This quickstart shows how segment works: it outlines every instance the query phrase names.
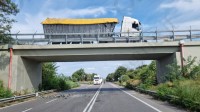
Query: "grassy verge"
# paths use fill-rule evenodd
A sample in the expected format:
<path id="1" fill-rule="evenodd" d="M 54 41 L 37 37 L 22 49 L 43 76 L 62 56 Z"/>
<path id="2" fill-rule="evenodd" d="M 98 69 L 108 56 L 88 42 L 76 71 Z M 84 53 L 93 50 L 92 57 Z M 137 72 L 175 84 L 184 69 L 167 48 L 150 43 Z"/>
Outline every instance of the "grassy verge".
<path id="1" fill-rule="evenodd" d="M 140 81 L 136 80 L 128 80 L 125 86 L 126 88 L 130 89 L 139 88 L 147 90 L 156 91 L 156 92 L 158 95 L 159 96 L 154 96 L 156 99 L 167 100 L 167 96 L 173 96 L 173 97 L 169 102 L 183 107 L 193 111 L 200 111 L 200 78 L 196 79 L 188 79 L 178 80 L 176 81 L 163 83 L 155 86 L 148 86 L 148 87 L 141 83 Z"/>
<path id="2" fill-rule="evenodd" d="M 80 84 L 93 84 L 93 81 L 79 81 Z"/>

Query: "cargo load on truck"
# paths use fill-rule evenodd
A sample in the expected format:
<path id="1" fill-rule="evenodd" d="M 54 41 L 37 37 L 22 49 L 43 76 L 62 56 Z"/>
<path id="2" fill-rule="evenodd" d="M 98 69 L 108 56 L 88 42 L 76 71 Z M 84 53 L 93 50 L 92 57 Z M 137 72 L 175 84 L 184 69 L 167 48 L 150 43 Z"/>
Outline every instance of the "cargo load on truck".
<path id="1" fill-rule="evenodd" d="M 44 33 L 49 34 L 68 34 L 72 33 L 75 35 L 67 35 L 67 39 L 68 38 L 82 38 L 79 36 L 90 37 L 97 37 L 97 35 L 98 33 L 113 32 L 116 24 L 118 23 L 118 19 L 116 18 L 102 18 L 84 19 L 72 19 L 68 18 L 64 19 L 54 18 L 48 18 L 42 22 L 44 31 Z M 49 38 L 57 40 L 61 39 L 66 38 L 66 36 L 64 35 L 52 35 L 50 36 L 46 35 L 45 38 Z M 86 35 L 78 35 L 82 33 L 86 33 Z M 103 35 L 106 36 L 110 36 L 108 35 Z M 102 36 L 101 34 L 100 36 Z M 89 34 L 91 35 L 88 35 Z"/>

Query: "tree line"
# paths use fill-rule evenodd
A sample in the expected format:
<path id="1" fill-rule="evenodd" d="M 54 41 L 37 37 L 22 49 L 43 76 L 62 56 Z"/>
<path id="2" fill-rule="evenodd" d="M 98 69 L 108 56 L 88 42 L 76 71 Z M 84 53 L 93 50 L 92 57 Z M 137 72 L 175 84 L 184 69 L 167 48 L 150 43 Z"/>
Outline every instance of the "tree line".
<path id="1" fill-rule="evenodd" d="M 94 73 L 90 74 L 87 73 L 83 70 L 85 69 L 80 69 L 76 71 L 71 75 L 73 76 L 66 76 L 63 74 L 57 74 L 57 70 L 58 66 L 56 66 L 56 63 L 50 62 L 48 63 L 43 63 L 42 68 L 42 82 L 39 86 L 39 90 L 47 90 L 54 89 L 61 90 L 65 90 L 73 88 L 79 86 L 78 82 L 81 81 L 92 81 L 95 74 L 96 75 L 98 75 Z"/>

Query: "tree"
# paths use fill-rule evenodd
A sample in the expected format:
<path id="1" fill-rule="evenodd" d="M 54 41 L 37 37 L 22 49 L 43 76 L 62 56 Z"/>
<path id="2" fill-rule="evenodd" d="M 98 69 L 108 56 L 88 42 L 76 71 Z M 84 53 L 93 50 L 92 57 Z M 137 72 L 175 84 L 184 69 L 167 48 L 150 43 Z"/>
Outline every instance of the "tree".
<path id="1" fill-rule="evenodd" d="M 91 73 L 93 74 L 86 74 L 85 82 L 86 81 L 92 81 L 94 76 L 98 74 L 95 73 Z"/>
<path id="2" fill-rule="evenodd" d="M 59 88 L 58 85 L 59 81 L 56 75 L 56 72 L 57 68 L 56 63 L 44 63 L 42 66 L 42 87 L 44 90 L 55 89 Z"/>
<path id="3" fill-rule="evenodd" d="M 16 4 L 10 0 L 0 0 L 0 43 L 8 43 L 12 40 L 11 36 L 7 35 L 5 35 L 5 34 L 10 32 L 11 26 L 14 21 L 15 23 L 15 20 L 10 18 L 9 16 L 15 15 L 14 16 L 19 12 L 19 9 L 18 9 Z"/>
<path id="4" fill-rule="evenodd" d="M 75 79 L 77 79 L 77 81 L 82 81 L 86 79 L 86 74 L 84 70 L 85 69 L 80 69 L 76 71 L 72 74 L 72 78 Z"/>
<path id="5" fill-rule="evenodd" d="M 107 75 L 106 80 L 107 81 L 113 81 L 114 79 L 114 73 L 111 73 Z"/>
<path id="6" fill-rule="evenodd" d="M 114 75 L 114 80 L 117 81 L 118 81 L 118 77 L 119 79 L 122 75 L 126 74 L 127 70 L 128 69 L 122 66 L 119 66 L 115 72 Z"/>

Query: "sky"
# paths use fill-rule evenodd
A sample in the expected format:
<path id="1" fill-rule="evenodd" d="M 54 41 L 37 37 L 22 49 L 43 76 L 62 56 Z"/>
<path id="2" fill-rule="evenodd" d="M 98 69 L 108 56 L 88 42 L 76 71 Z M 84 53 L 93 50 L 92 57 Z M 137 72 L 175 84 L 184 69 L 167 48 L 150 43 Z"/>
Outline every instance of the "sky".
<path id="1" fill-rule="evenodd" d="M 116 26 L 115 31 L 120 31 L 120 27 L 123 16 L 129 16 L 138 19 L 142 24 L 143 29 L 147 30 L 151 30 L 157 27 L 161 29 L 171 29 L 173 25 L 174 29 L 188 28 L 188 30 L 190 25 L 193 28 L 199 27 L 200 21 L 200 17 L 199 13 L 200 7 L 200 0 L 12 0 L 17 4 L 20 10 L 19 14 L 14 18 L 18 21 L 13 24 L 12 33 L 16 33 L 20 31 L 20 33 L 35 33 L 33 32 L 42 33 L 43 29 L 41 22 L 47 18 L 94 18 L 118 18 L 119 22 Z M 59 67 L 57 71 L 59 74 L 62 73 L 69 76 L 75 71 L 83 67 L 87 73 L 96 73 L 105 77 L 109 73 L 113 72 L 118 66 L 123 66 L 127 67 L 131 69 L 143 64 L 149 64 L 151 61 L 116 61 L 112 62 L 108 61 L 102 62 L 75 62 L 67 63 L 69 62 L 56 63 Z"/>

